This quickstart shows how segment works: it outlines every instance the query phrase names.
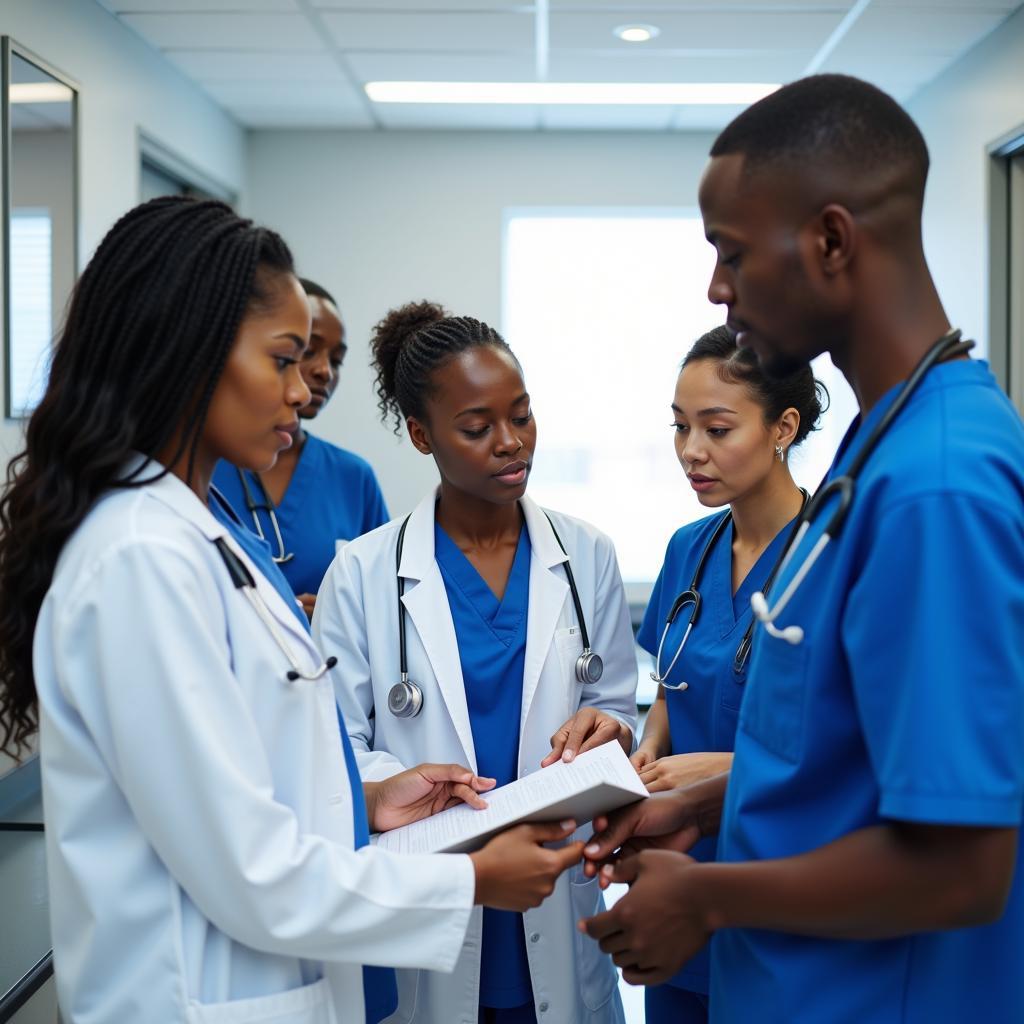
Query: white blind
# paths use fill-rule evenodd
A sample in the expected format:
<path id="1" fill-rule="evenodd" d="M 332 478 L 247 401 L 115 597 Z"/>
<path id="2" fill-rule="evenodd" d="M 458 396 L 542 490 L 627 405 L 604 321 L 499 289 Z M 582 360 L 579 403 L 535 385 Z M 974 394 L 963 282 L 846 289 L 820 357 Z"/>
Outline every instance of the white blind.
<path id="1" fill-rule="evenodd" d="M 53 334 L 52 317 L 52 222 L 48 209 L 16 209 L 12 214 L 10 247 L 11 257 L 11 285 L 10 380 L 12 413 L 16 416 L 28 415 L 42 396 L 49 367 Z"/>

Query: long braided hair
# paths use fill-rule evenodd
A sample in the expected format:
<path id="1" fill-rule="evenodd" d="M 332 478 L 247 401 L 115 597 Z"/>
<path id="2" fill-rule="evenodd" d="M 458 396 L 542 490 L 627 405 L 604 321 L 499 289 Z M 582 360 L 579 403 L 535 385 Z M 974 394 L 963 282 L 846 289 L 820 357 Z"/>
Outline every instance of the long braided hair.
<path id="1" fill-rule="evenodd" d="M 375 384 L 382 422 L 392 416 L 396 435 L 400 432 L 403 420 L 412 417 L 423 421 L 425 417 L 425 400 L 433 391 L 432 374 L 461 352 L 477 346 L 492 346 L 508 353 L 519 366 L 518 361 L 501 335 L 487 324 L 471 317 L 451 316 L 437 303 L 423 301 L 408 304 L 390 311 L 375 327 L 370 344 L 376 376 Z"/>
<path id="2" fill-rule="evenodd" d="M 32 635 L 61 550 L 100 496 L 112 487 L 141 486 L 170 471 L 148 460 L 176 445 L 169 466 L 186 457 L 189 478 L 210 402 L 246 310 L 269 302 L 275 277 L 293 271 L 291 254 L 280 236 L 239 217 L 224 203 L 165 196 L 133 208 L 109 230 L 77 283 L 55 351 L 45 395 L 28 422 L 24 450 L 7 465 L 7 488 L 0 503 L 0 747 L 18 757 L 39 723 L 32 663 Z M 123 476 L 123 467 L 135 451 L 149 457 L 129 479 Z"/>

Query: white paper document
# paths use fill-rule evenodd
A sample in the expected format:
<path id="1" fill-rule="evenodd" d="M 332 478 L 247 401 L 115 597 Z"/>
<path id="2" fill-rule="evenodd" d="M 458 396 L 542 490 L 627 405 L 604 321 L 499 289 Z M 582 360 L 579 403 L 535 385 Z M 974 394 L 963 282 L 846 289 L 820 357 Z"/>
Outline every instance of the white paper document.
<path id="1" fill-rule="evenodd" d="M 571 763 L 558 762 L 495 790 L 481 794 L 489 806 L 481 811 L 461 804 L 430 817 L 382 834 L 375 839 L 378 845 L 393 852 L 410 853 L 462 852 L 477 849 L 495 834 L 514 824 L 572 819 L 580 826 L 598 816 L 649 795 L 617 740 L 579 754 Z"/>

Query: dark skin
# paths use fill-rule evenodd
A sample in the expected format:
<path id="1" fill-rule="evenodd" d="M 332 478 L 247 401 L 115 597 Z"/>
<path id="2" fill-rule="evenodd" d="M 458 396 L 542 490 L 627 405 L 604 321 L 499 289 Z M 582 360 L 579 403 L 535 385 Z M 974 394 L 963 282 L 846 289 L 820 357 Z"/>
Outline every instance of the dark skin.
<path id="1" fill-rule="evenodd" d="M 468 349 L 439 367 L 432 374 L 423 418 L 409 417 L 407 422 L 410 438 L 419 452 L 433 456 L 442 480 L 436 510 L 437 521 L 474 566 L 500 601 L 507 585 L 523 520 L 519 500 L 525 493 L 538 434 L 521 370 L 509 352 L 486 344 Z M 583 707 L 551 737 L 552 749 L 542 762 L 544 766 L 617 738 L 628 754 L 632 744 L 632 733 L 614 718 L 592 707 Z"/>
<path id="2" fill-rule="evenodd" d="M 283 273 L 267 285 L 271 296 L 265 307 L 244 316 L 214 392 L 196 450 L 193 473 L 188 472 L 188 456 L 173 458 L 185 425 L 157 458 L 206 504 L 210 481 L 216 463 L 222 458 L 244 468 L 263 473 L 272 468 L 280 451 L 287 449 L 297 429 L 299 411 L 311 401 L 302 368 L 310 329 L 310 311 L 296 277 Z M 563 840 L 575 830 L 575 822 L 568 822 L 519 826 L 497 837 L 472 856 L 476 877 L 475 902 L 502 909 L 525 911 L 548 897 L 560 872 L 580 860 L 582 843 L 549 850 L 542 843 Z M 496 780 L 477 776 L 467 768 L 453 764 L 423 764 L 380 782 L 363 783 L 370 827 L 376 831 L 398 827 L 462 802 L 479 809 L 487 805 L 479 794 L 492 788 Z"/>
<path id="3" fill-rule="evenodd" d="M 310 338 L 309 343 L 299 363 L 299 371 L 310 393 L 309 402 L 297 411 L 300 420 L 312 420 L 326 406 L 336 389 L 347 350 L 344 326 L 336 306 L 329 300 L 319 296 L 307 296 L 311 317 Z M 281 452 L 275 465 L 260 475 L 263 485 L 274 504 L 279 505 L 283 500 L 298 463 L 307 435 L 300 425 L 295 432 L 295 444 Z M 305 593 L 296 596 L 308 618 L 312 616 L 315 606 L 316 594 Z"/>
<path id="4" fill-rule="evenodd" d="M 760 928 L 818 937 L 872 940 L 899 937 L 920 931 L 982 925 L 1000 918 L 1012 881 L 1018 838 L 1017 829 L 936 825 L 891 821 L 861 829 L 799 856 L 756 862 L 699 864 L 684 854 L 698 837 L 716 833 L 729 774 L 658 795 L 595 823 L 595 835 L 585 851 L 587 874 L 631 884 L 630 892 L 609 911 L 580 923 L 637 985 L 664 982 L 721 927 Z M 752 347 L 768 370 L 782 372 L 827 350 L 852 386 L 864 414 L 889 389 L 903 380 L 949 325 L 926 265 L 921 244 L 919 185 L 910 168 L 895 166 L 876 176 L 855 175 L 835 167 L 746 170 L 741 154 L 712 158 L 701 183 L 700 200 L 706 233 L 719 254 L 708 298 L 727 307 L 740 344 Z"/>

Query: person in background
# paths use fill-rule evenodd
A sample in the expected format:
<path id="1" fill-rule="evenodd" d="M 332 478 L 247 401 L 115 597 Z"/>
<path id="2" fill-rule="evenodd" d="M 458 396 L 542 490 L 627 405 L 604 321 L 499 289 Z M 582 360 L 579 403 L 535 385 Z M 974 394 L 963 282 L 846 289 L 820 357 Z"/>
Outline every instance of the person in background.
<path id="1" fill-rule="evenodd" d="M 313 620 L 314 636 L 340 660 L 334 683 L 364 778 L 383 780 L 428 757 L 463 762 L 503 784 L 610 740 L 631 753 L 635 723 L 636 662 L 626 600 L 612 542 L 590 524 L 538 505 L 526 493 L 537 442 L 537 425 L 520 364 L 498 332 L 475 318 L 449 315 L 438 305 L 422 301 L 393 310 L 376 327 L 372 343 L 382 415 L 405 425 L 415 449 L 436 464 L 441 481 L 410 514 L 342 548 L 324 579 Z M 611 959 L 575 934 L 575 921 L 600 909 L 600 887 L 578 873 L 564 877 L 537 912 L 476 914 L 454 974 L 401 971 L 396 1021 L 436 1024 L 479 1020 L 485 1024 L 622 1024 L 622 1009 Z M 579 662 L 589 648 L 604 660 L 603 672 L 580 677 Z"/>
<path id="2" fill-rule="evenodd" d="M 750 595 L 758 589 L 766 593 L 792 532 L 792 524 L 807 498 L 791 478 L 789 453 L 803 442 L 820 418 L 822 389 L 807 366 L 780 379 L 767 376 L 751 351 L 737 347 L 734 334 L 723 325 L 700 337 L 683 360 L 671 406 L 674 447 L 680 463 L 702 506 L 725 510 L 680 528 L 672 537 L 636 639 L 655 658 L 658 695 L 648 715 L 640 744 L 631 759 L 650 792 L 661 792 L 713 776 L 730 768 L 740 705 L 746 684 L 752 625 Z M 702 1024 L 708 1020 L 709 962 L 705 951 L 664 985 L 646 989 L 646 1024 Z M 716 842 L 709 837 L 689 852 L 697 860 L 714 860 Z M 696 614 L 692 601 L 678 602 L 692 586 L 701 603 Z"/>
<path id="3" fill-rule="evenodd" d="M 295 444 L 282 452 L 272 469 L 259 473 L 220 463 L 212 481 L 246 525 L 265 540 L 308 617 L 312 615 L 317 590 L 340 542 L 351 540 L 388 521 L 388 510 L 373 470 L 364 458 L 308 433 L 300 423 L 295 432 Z M 300 421 L 312 421 L 329 402 L 337 386 L 347 350 L 344 327 L 336 301 L 322 286 L 300 277 L 312 315 L 310 343 L 299 368 L 310 393 L 310 401 L 299 412 Z"/>
<path id="4" fill-rule="evenodd" d="M 453 969 L 476 902 L 518 911 L 540 904 L 561 871 L 579 860 L 579 843 L 548 850 L 541 843 L 568 838 L 575 823 L 513 827 L 471 855 L 397 856 L 368 845 L 369 831 L 393 828 L 463 802 L 479 808 L 492 782 L 456 765 L 421 765 L 385 781 L 362 783 L 329 681 L 335 658 L 323 659 L 279 572 L 268 576 L 208 484 L 218 459 L 263 472 L 293 440 L 298 411 L 310 398 L 298 367 L 310 334 L 310 312 L 284 241 L 216 202 L 165 196 L 131 210 L 109 230 L 76 285 L 42 400 L 27 425 L 25 450 L 13 460 L 0 506 L 0 747 L 18 755 L 38 726 L 55 977 L 63 1021 L 88 1022 L 375 1022 L 394 1005 L 394 977 L 365 964 Z"/>

